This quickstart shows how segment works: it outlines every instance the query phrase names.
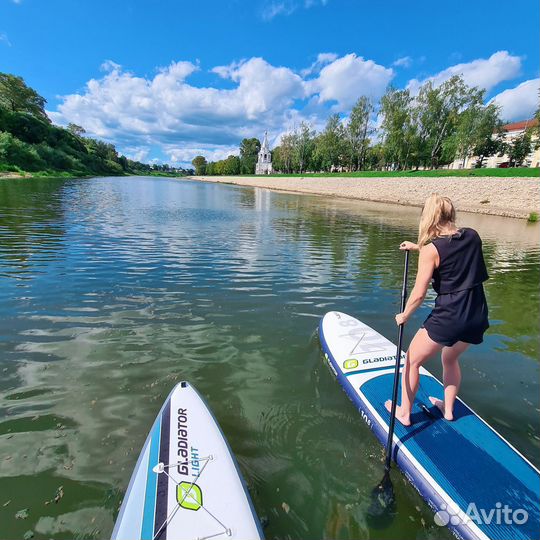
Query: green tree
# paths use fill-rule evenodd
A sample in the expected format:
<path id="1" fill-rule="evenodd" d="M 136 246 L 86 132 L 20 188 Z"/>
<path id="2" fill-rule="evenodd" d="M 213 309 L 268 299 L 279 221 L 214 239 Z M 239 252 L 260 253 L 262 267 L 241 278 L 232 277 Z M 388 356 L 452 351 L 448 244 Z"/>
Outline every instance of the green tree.
<path id="1" fill-rule="evenodd" d="M 238 156 L 230 155 L 223 161 L 222 170 L 222 174 L 227 175 L 236 175 L 240 174 L 241 168 L 241 161 Z"/>
<path id="2" fill-rule="evenodd" d="M 346 153 L 345 142 L 345 131 L 338 114 L 334 114 L 329 117 L 324 131 L 316 138 L 315 151 L 315 158 L 319 161 L 321 168 L 325 171 L 330 171 L 339 168 L 343 165 L 344 155 Z"/>
<path id="3" fill-rule="evenodd" d="M 465 167 L 467 158 L 471 157 L 477 148 L 485 151 L 489 149 L 489 141 L 493 141 L 493 135 L 500 124 L 498 105 L 492 104 L 486 106 L 479 102 L 474 102 L 461 112 L 457 121 L 457 125 L 454 133 L 448 137 L 445 146 L 446 161 L 452 161 L 455 159 L 462 159 L 462 167 Z"/>
<path id="4" fill-rule="evenodd" d="M 195 174 L 198 175 L 205 175 L 206 173 L 206 169 L 207 161 L 205 157 L 200 155 L 198 156 L 197 156 L 192 160 L 192 164 L 195 168 Z"/>
<path id="5" fill-rule="evenodd" d="M 293 133 L 289 133 L 282 136 L 279 147 L 276 147 L 273 152 L 272 157 L 273 164 L 275 169 L 287 174 L 293 172 L 294 168 L 295 150 L 295 137 Z"/>
<path id="6" fill-rule="evenodd" d="M 254 174 L 259 152 L 261 147 L 260 141 L 256 138 L 244 138 L 240 145 L 240 169 L 239 173 L 244 174 Z"/>
<path id="7" fill-rule="evenodd" d="M 314 140 L 315 132 L 308 123 L 302 121 L 298 129 L 294 131 L 291 142 L 293 146 L 293 166 L 299 173 L 303 173 L 310 166 L 314 149 Z"/>
<path id="8" fill-rule="evenodd" d="M 13 112 L 25 112 L 49 122 L 51 121 L 46 114 L 44 108 L 47 101 L 33 89 L 27 86 L 22 77 L 0 72 L 0 107 L 3 107 Z"/>
<path id="9" fill-rule="evenodd" d="M 522 166 L 526 158 L 531 152 L 533 148 L 530 131 L 526 130 L 520 135 L 516 137 L 512 140 L 503 145 L 503 149 L 504 153 L 508 154 L 509 160 L 510 167 L 518 167 Z"/>
<path id="10" fill-rule="evenodd" d="M 422 86 L 415 101 L 415 107 L 413 118 L 420 126 L 421 160 L 423 164 L 435 168 L 440 165 L 446 139 L 455 133 L 461 111 L 483 102 L 485 91 L 480 89 L 467 86 L 461 76 L 453 76 L 436 88 L 430 80 Z M 450 159 L 447 154 L 446 159 Z"/>
<path id="11" fill-rule="evenodd" d="M 380 114 L 382 118 L 381 129 L 384 155 L 387 163 L 392 168 L 401 169 L 406 167 L 410 150 L 411 103 L 412 99 L 408 90 L 398 90 L 390 86 L 387 91 L 381 98 L 380 110 Z"/>
<path id="12" fill-rule="evenodd" d="M 369 137 L 373 131 L 369 126 L 370 118 L 374 108 L 369 98 L 362 96 L 358 100 L 352 109 L 350 114 L 349 121 L 344 132 L 348 157 L 348 166 L 350 171 L 363 170 L 365 166 L 365 162 L 366 152 L 370 141 Z"/>
<path id="13" fill-rule="evenodd" d="M 69 123 L 67 127 L 67 130 L 75 136 L 78 137 L 82 137 L 86 132 L 86 130 L 81 126 L 73 123 Z"/>
<path id="14" fill-rule="evenodd" d="M 500 153 L 503 149 L 504 141 L 504 137 L 502 132 L 501 125 L 499 125 L 491 136 L 484 139 L 480 139 L 473 149 L 472 151 L 473 155 L 477 156 L 477 160 L 474 167 L 478 168 L 483 167 L 484 161 L 487 157 Z"/>

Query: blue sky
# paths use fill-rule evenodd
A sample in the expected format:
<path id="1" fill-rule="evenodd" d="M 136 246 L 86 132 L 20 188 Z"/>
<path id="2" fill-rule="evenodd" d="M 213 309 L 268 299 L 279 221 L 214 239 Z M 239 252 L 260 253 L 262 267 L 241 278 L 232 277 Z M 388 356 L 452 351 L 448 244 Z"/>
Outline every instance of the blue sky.
<path id="1" fill-rule="evenodd" d="M 48 100 L 47 109 L 55 123 L 77 122 L 85 127 L 89 134 L 109 140 L 130 157 L 184 164 L 199 152 L 214 160 L 234 152 L 243 136 L 261 136 L 267 128 L 272 142 L 277 143 L 280 135 L 305 120 L 320 130 L 331 111 L 346 117 L 353 102 L 363 93 L 377 100 L 389 83 L 414 90 L 429 77 L 437 84 L 455 73 L 463 73 L 467 82 L 487 89 L 487 99 L 496 99 L 508 121 L 529 117 L 536 107 L 539 82 L 539 13 L 538 2 L 515 0 L 510 4 L 494 0 L 431 2 L 328 0 L 228 0 L 203 2 L 99 0 L 0 0 L 0 71 L 19 74 Z"/>

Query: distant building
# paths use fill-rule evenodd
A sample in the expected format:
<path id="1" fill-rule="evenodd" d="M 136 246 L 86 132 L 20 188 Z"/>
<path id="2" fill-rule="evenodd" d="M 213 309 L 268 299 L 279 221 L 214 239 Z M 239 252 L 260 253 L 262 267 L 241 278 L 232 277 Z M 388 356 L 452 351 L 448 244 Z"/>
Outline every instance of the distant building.
<path id="1" fill-rule="evenodd" d="M 510 142 L 521 135 L 529 128 L 535 127 L 538 123 L 536 119 L 531 119 L 507 124 L 502 127 L 504 140 L 506 142 Z M 488 168 L 508 167 L 509 156 L 496 154 L 486 158 L 483 165 Z M 451 169 L 469 169 L 474 168 L 478 157 L 476 156 L 467 156 L 465 159 L 459 158 L 454 161 L 447 167 Z M 523 166 L 528 167 L 540 167 L 540 148 L 536 148 L 526 157 Z M 532 140 L 536 141 L 536 135 L 533 135 Z M 493 137 L 498 136 L 495 133 Z"/>
<path id="2" fill-rule="evenodd" d="M 258 160 L 256 165 L 255 174 L 257 175 L 270 174 L 273 172 L 271 152 L 269 146 L 267 136 L 267 132 L 265 132 L 264 139 L 260 150 L 258 154 Z"/>

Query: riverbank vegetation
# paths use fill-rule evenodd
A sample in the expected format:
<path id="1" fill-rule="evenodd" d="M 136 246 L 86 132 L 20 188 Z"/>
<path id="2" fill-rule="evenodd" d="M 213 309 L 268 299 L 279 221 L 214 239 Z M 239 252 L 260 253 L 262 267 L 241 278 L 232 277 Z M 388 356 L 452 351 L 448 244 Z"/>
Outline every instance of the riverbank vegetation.
<path id="1" fill-rule="evenodd" d="M 396 171 L 402 176 L 405 171 L 438 170 L 457 160 L 464 162 L 475 155 L 475 172 L 469 170 L 461 172 L 445 170 L 443 174 L 486 175 L 486 171 L 475 173 L 484 166 L 488 156 L 507 155 L 509 171 L 500 170 L 491 176 L 521 176 L 517 168 L 526 165 L 525 160 L 538 142 L 538 123 L 512 139 L 506 137 L 496 104 L 485 104 L 485 90 L 468 86 L 460 76 L 454 76 L 436 88 L 430 80 L 423 84 L 415 95 L 409 89 L 399 90 L 390 86 L 377 105 L 365 96 L 360 97 L 347 119 L 334 114 L 329 117 L 324 130 L 317 132 L 305 122 L 281 137 L 280 144 L 271 152 L 274 170 L 285 174 L 326 173 L 337 172 L 341 175 L 363 171 Z M 249 153 L 241 152 L 246 140 L 242 142 L 239 156 L 230 156 L 224 160 L 207 163 L 203 156 L 197 156 L 193 162 L 197 174 L 218 175 L 254 174 L 256 158 L 260 143 L 250 138 Z M 381 123 L 376 130 L 373 122 L 375 110 Z M 528 176 L 534 174 L 534 170 L 528 169 Z"/>
<path id="2" fill-rule="evenodd" d="M 22 78 L 4 73 L 0 73 L 0 176 L 4 173 L 37 176 L 68 176 L 121 175 L 135 174 L 140 175 L 158 175 L 179 176 L 193 171 L 172 167 L 168 165 L 148 164 L 132 160 L 120 155 L 113 144 L 85 136 L 85 128 L 71 123 L 65 128 L 53 125 L 45 112 L 46 100 L 33 89 L 27 86 Z"/>
<path id="3" fill-rule="evenodd" d="M 367 177 L 417 177 L 421 178 L 428 177 L 533 177 L 540 177 L 540 168 L 524 167 L 514 167 L 512 168 L 485 168 L 463 169 L 399 170 L 390 171 L 388 170 L 374 170 L 342 172 L 298 173 L 275 173 L 266 176 L 279 177 L 326 177 L 330 178 L 335 177 Z"/>

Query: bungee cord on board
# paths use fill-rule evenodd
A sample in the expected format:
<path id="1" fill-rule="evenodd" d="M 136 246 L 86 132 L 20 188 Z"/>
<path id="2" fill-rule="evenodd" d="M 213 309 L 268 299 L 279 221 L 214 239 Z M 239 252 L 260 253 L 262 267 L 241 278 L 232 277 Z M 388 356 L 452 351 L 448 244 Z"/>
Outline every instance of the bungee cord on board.
<path id="1" fill-rule="evenodd" d="M 198 507 L 203 509 L 207 514 L 221 526 L 224 530 L 202 537 L 198 537 L 197 540 L 207 540 L 221 535 L 232 536 L 232 530 L 224 524 L 215 516 L 193 495 L 192 491 L 193 487 L 201 476 L 209 462 L 215 458 L 210 454 L 209 456 L 185 461 L 167 464 L 159 463 L 151 469 L 158 474 L 164 474 L 179 487 L 180 483 L 169 474 L 166 469 L 181 465 L 192 464 L 195 460 L 198 464 L 204 462 L 196 477 L 183 492 L 182 500 L 178 501 L 176 506 L 167 517 L 153 537 L 153 540 L 157 540 L 164 528 L 168 526 L 185 500 L 189 497 Z"/>

